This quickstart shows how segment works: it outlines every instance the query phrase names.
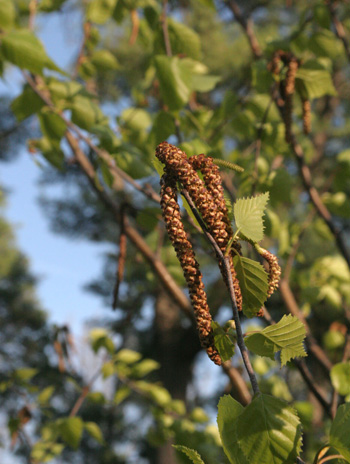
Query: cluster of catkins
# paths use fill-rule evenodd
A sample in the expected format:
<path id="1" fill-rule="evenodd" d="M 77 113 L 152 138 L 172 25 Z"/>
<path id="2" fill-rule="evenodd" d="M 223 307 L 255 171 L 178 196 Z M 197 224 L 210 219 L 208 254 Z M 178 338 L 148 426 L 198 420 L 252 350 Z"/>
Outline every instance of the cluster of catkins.
<path id="1" fill-rule="evenodd" d="M 291 140 L 292 115 L 293 107 L 293 99 L 295 91 L 295 82 L 297 71 L 301 63 L 292 53 L 279 50 L 277 50 L 274 54 L 269 66 L 270 71 L 277 76 L 279 75 L 283 67 L 287 67 L 286 77 L 281 81 L 280 92 L 281 99 L 283 103 L 284 109 L 285 133 L 285 139 L 288 144 Z M 305 134 L 309 134 L 311 130 L 311 107 L 310 100 L 302 96 L 303 128 Z"/>
<path id="2" fill-rule="evenodd" d="M 222 252 L 226 250 L 228 243 L 233 234 L 224 197 L 224 192 L 218 166 L 213 163 L 213 159 L 202 154 L 188 158 L 186 154 L 175 146 L 163 141 L 156 149 L 156 156 L 164 165 L 164 173 L 161 179 L 161 204 L 163 216 L 169 237 L 174 247 L 183 270 L 195 315 L 201 344 L 215 364 L 221 365 L 222 360 L 215 346 L 211 324 L 212 320 L 208 304 L 201 273 L 192 245 L 185 230 L 181 219 L 180 210 L 177 200 L 177 183 L 180 183 L 190 196 L 195 206 L 200 213 L 210 233 L 217 243 Z M 232 259 L 234 251 L 240 253 L 240 245 L 233 241 L 230 259 L 231 270 L 237 308 L 242 311 L 242 295 Z M 270 285 L 275 288 L 279 278 L 274 274 Z M 220 269 L 226 282 L 225 272 L 220 261 Z M 201 172 L 203 180 L 199 177 L 197 171 Z M 270 263 L 268 254 L 265 259 Z"/>

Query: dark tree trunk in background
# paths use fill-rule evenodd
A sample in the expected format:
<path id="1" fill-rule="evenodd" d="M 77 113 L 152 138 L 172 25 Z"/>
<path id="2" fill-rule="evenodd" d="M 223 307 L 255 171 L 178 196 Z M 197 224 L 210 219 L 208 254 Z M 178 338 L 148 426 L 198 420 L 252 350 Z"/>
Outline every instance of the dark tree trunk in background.
<path id="1" fill-rule="evenodd" d="M 161 367 L 159 371 L 160 378 L 165 388 L 167 388 L 173 398 L 186 401 L 186 390 L 192 378 L 192 370 L 194 358 L 201 348 L 196 330 L 193 326 L 188 327 L 188 320 L 184 321 L 181 311 L 177 305 L 171 300 L 166 292 L 161 289 L 158 294 L 155 306 L 155 333 L 154 348 L 155 346 L 154 358 L 160 363 Z M 156 464 L 177 464 L 174 451 L 170 442 L 157 450 Z"/>

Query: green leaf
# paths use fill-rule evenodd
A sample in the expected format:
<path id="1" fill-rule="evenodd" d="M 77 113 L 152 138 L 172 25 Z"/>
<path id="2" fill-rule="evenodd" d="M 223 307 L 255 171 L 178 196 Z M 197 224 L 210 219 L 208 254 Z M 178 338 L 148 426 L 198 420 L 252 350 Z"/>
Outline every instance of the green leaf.
<path id="1" fill-rule="evenodd" d="M 119 65 L 117 60 L 116 58 L 110 51 L 106 50 L 95 50 L 91 57 L 91 61 L 94 66 L 99 70 L 114 70 L 118 69 Z"/>
<path id="2" fill-rule="evenodd" d="M 47 80 L 47 86 L 50 92 L 51 97 L 54 103 L 58 103 L 62 100 L 66 100 L 71 101 L 78 93 L 82 91 L 82 85 L 75 81 L 61 81 L 52 77 Z"/>
<path id="3" fill-rule="evenodd" d="M 131 394 L 131 391 L 129 387 L 125 385 L 121 385 L 117 390 L 114 397 L 114 402 L 118 405 Z"/>
<path id="4" fill-rule="evenodd" d="M 113 362 L 112 361 L 108 361 L 104 363 L 101 369 L 101 372 L 104 379 L 108 378 L 109 377 L 114 374 L 115 370 L 115 366 Z"/>
<path id="5" fill-rule="evenodd" d="M 217 421 L 223 449 L 231 464 L 249 464 L 238 444 L 237 433 L 237 420 L 244 410 L 244 407 L 230 396 L 225 394 L 220 400 L 218 406 L 218 412 Z"/>
<path id="6" fill-rule="evenodd" d="M 321 97 L 325 95 L 336 96 L 337 94 L 333 84 L 330 72 L 323 67 L 318 61 L 313 60 L 306 63 L 298 69 L 296 76 L 296 88 L 301 95 L 310 99 L 310 100 Z"/>
<path id="7" fill-rule="evenodd" d="M 14 371 L 14 375 L 16 379 L 16 380 L 25 381 L 29 381 L 33 377 L 39 372 L 39 370 L 34 368 L 19 368 Z"/>
<path id="8" fill-rule="evenodd" d="M 66 124 L 59 115 L 50 111 L 42 111 L 38 116 L 42 133 L 45 136 L 50 139 L 55 139 L 59 141 L 64 135 L 67 129 Z"/>
<path id="9" fill-rule="evenodd" d="M 117 0 L 92 0 L 88 6 L 86 15 L 86 19 L 93 22 L 97 24 L 102 24 L 106 22 L 112 15 L 114 11 L 115 7 L 117 3 Z"/>
<path id="10" fill-rule="evenodd" d="M 206 7 L 207 7 L 213 10 L 214 11 L 216 11 L 215 3 L 214 0 L 195 0 L 197 1 Z"/>
<path id="11" fill-rule="evenodd" d="M 199 423 L 207 423 L 209 420 L 209 418 L 205 411 L 201 408 L 200 407 L 196 407 L 191 411 L 190 418 L 193 421 Z"/>
<path id="12" fill-rule="evenodd" d="M 32 32 L 28 30 L 22 29 L 13 31 L 5 35 L 2 39 L 2 44 L 0 49 L 5 59 L 22 69 L 26 69 L 34 73 L 42 74 L 44 68 L 62 72 L 48 56 L 42 44 Z"/>
<path id="13" fill-rule="evenodd" d="M 13 0 L 0 0 L 0 28 L 4 30 L 10 29 L 13 27 L 16 15 L 16 13 L 14 5 L 12 1 Z"/>
<path id="14" fill-rule="evenodd" d="M 64 445 L 59 443 L 51 442 L 46 442 L 40 441 L 35 443 L 31 450 L 30 457 L 36 462 L 49 462 L 55 457 L 61 454 L 64 449 Z"/>
<path id="15" fill-rule="evenodd" d="M 307 356 L 303 345 L 303 341 L 306 335 L 305 325 L 296 317 L 289 314 L 290 315 L 284 315 L 280 321 L 277 324 L 267 327 L 258 333 L 245 336 L 246 347 L 258 355 L 271 357 L 273 359 L 275 353 L 281 350 L 281 363 L 283 367 L 290 359 L 297 357 L 302 357 Z"/>
<path id="16" fill-rule="evenodd" d="M 153 371 L 160 368 L 160 364 L 154 360 L 150 359 L 145 359 L 140 362 L 132 366 L 131 375 L 131 376 L 140 378 L 144 377 Z"/>
<path id="17" fill-rule="evenodd" d="M 84 425 L 83 420 L 79 417 L 71 417 L 60 420 L 59 429 L 63 440 L 70 446 L 75 449 L 77 449 L 80 443 L 82 436 Z"/>
<path id="18" fill-rule="evenodd" d="M 128 364 L 132 364 L 140 360 L 142 356 L 141 354 L 135 351 L 128 349 L 120 349 L 122 350 L 118 351 L 114 358 L 117 361 L 122 362 Z"/>
<path id="19" fill-rule="evenodd" d="M 211 326 L 213 330 L 214 339 L 214 343 L 221 357 L 223 362 L 227 361 L 234 355 L 235 347 L 235 343 L 236 341 L 233 335 L 230 331 L 226 331 L 216 322 L 212 320 Z"/>
<path id="20" fill-rule="evenodd" d="M 151 117 L 149 113 L 143 109 L 137 108 L 128 108 L 123 111 L 119 119 L 123 126 L 129 129 L 137 132 L 148 129 L 152 122 Z"/>
<path id="21" fill-rule="evenodd" d="M 191 77 L 189 81 L 189 85 L 192 91 L 204 92 L 208 92 L 215 88 L 216 84 L 221 80 L 221 77 L 208 75 L 207 76 L 208 68 L 202 63 L 194 60 L 190 58 L 185 58 L 181 60 L 179 64 L 185 74 Z"/>
<path id="22" fill-rule="evenodd" d="M 341 395 L 346 396 L 350 394 L 350 362 L 344 362 L 335 364 L 331 370 L 330 375 L 333 386 L 337 392 Z"/>
<path id="23" fill-rule="evenodd" d="M 42 137 L 42 138 L 35 140 L 30 141 L 29 143 L 32 144 L 33 148 L 38 149 L 46 159 L 49 163 L 58 169 L 62 169 L 63 164 L 64 160 L 64 153 L 60 148 L 60 144 L 58 140 L 52 139 L 47 138 L 49 137 Z"/>
<path id="24" fill-rule="evenodd" d="M 72 122 L 77 125 L 83 129 L 88 130 L 93 126 L 107 123 L 108 119 L 102 112 L 99 106 L 95 103 L 89 98 L 77 95 L 74 99 L 70 107 L 72 111 Z"/>
<path id="25" fill-rule="evenodd" d="M 157 76 L 160 84 L 160 91 L 165 104 L 168 106 L 170 110 L 179 110 L 188 102 L 191 92 L 190 84 L 191 82 L 191 77 L 188 71 L 181 67 L 181 60 L 176 57 L 170 57 L 161 55 L 155 57 L 155 64 Z"/>
<path id="26" fill-rule="evenodd" d="M 350 428 L 350 403 L 347 403 L 340 406 L 337 411 L 336 415 L 331 427 L 330 434 L 330 445 L 338 450 L 337 451 L 343 455 L 347 462 L 350 462 L 350 436 L 349 432 Z"/>
<path id="27" fill-rule="evenodd" d="M 44 405 L 47 404 L 53 394 L 55 390 L 55 386 L 49 386 L 47 387 L 40 392 L 42 393 L 39 394 L 37 399 L 40 405 Z"/>
<path id="28" fill-rule="evenodd" d="M 149 138 L 150 142 L 153 146 L 157 146 L 160 143 L 164 141 L 171 135 L 175 133 L 175 126 L 174 117 L 168 112 L 160 111 L 155 118 L 153 124 L 150 134 Z"/>
<path id="29" fill-rule="evenodd" d="M 171 445 L 178 451 L 179 451 L 183 453 L 190 459 L 193 464 L 204 464 L 204 462 L 201 458 L 198 452 L 185 446 L 181 445 Z"/>
<path id="30" fill-rule="evenodd" d="M 18 121 L 22 121 L 33 114 L 38 112 L 44 105 L 44 103 L 40 97 L 33 91 L 29 85 L 25 85 L 21 94 L 11 102 L 11 109 L 15 115 Z"/>
<path id="31" fill-rule="evenodd" d="M 168 29 L 169 37 L 173 55 L 185 55 L 191 58 L 196 59 L 201 59 L 202 55 L 201 50 L 201 43 L 199 35 L 192 29 L 188 27 L 182 23 L 174 21 L 173 19 L 169 18 L 168 21 Z M 162 43 L 164 43 L 163 31 L 161 31 Z"/>
<path id="32" fill-rule="evenodd" d="M 85 422 L 84 425 L 85 429 L 89 434 L 89 435 L 102 445 L 105 443 L 102 432 L 99 426 L 99 425 L 94 422 Z"/>
<path id="33" fill-rule="evenodd" d="M 250 464 L 294 464 L 301 448 L 301 429 L 300 420 L 293 408 L 289 406 L 287 402 L 281 400 L 264 394 L 258 394 L 253 400 L 244 410 L 237 420 L 237 437 L 238 443 L 244 454 Z"/>
<path id="34" fill-rule="evenodd" d="M 114 344 L 112 340 L 109 336 L 107 330 L 103 328 L 93 328 L 95 329 L 91 330 L 89 335 L 91 342 L 91 346 L 95 353 L 97 353 L 100 348 L 103 347 L 111 354 L 115 353 L 114 352 Z"/>
<path id="35" fill-rule="evenodd" d="M 236 271 L 242 293 L 243 303 L 243 312 L 248 317 L 254 317 L 260 309 L 267 298 L 268 284 L 268 276 L 261 264 L 253 260 L 236 255 L 233 260 L 234 266 Z"/>
<path id="36" fill-rule="evenodd" d="M 143 381 L 135 381 L 134 384 L 136 388 L 136 392 L 138 390 L 145 393 L 157 404 L 162 407 L 164 407 L 171 403 L 171 396 L 169 392 L 163 387 L 159 385 Z"/>
<path id="37" fill-rule="evenodd" d="M 258 242 L 263 239 L 264 233 L 263 217 L 265 208 L 269 198 L 269 192 L 264 193 L 264 194 L 249 198 L 238 199 L 234 205 L 234 214 L 236 225 L 241 234 L 254 242 Z"/>

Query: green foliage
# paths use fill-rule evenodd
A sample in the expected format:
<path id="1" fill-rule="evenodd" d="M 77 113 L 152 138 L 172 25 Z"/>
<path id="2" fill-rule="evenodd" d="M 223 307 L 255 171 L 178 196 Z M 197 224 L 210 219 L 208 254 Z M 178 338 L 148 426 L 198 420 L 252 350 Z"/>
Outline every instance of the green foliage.
<path id="1" fill-rule="evenodd" d="M 248 317 L 254 317 L 261 308 L 267 297 L 268 285 L 268 276 L 261 264 L 248 258 L 247 258 L 236 255 L 233 260 L 234 265 L 240 285 L 243 299 L 243 312 Z"/>
<path id="2" fill-rule="evenodd" d="M 26 69 L 34 73 L 42 74 L 44 69 L 45 68 L 57 71 L 61 71 L 49 57 L 48 57 L 42 44 L 33 33 L 24 29 L 22 30 L 16 30 L 8 33 L 2 38 L 0 50 L 5 59 L 22 69 Z"/>
<path id="3" fill-rule="evenodd" d="M 337 411 L 336 415 L 331 427 L 330 434 L 330 439 L 329 444 L 333 447 L 340 453 L 341 453 L 347 462 L 350 462 L 350 439 L 348 431 L 350 426 L 350 403 L 347 403 L 340 406 Z"/>
<path id="4" fill-rule="evenodd" d="M 16 15 L 15 7 L 13 2 L 11 1 L 13 0 L 0 0 L 0 27 L 3 29 L 10 29 L 13 27 Z"/>
<path id="5" fill-rule="evenodd" d="M 232 329 L 224 330 L 216 321 L 212 321 L 211 325 L 213 330 L 214 339 L 214 343 L 220 355 L 223 362 L 227 361 L 234 355 L 236 338 Z"/>
<path id="6" fill-rule="evenodd" d="M 343 362 L 337 364 L 333 366 L 330 373 L 332 384 L 335 390 L 340 394 L 344 396 L 350 395 L 350 362 Z"/>
<path id="7" fill-rule="evenodd" d="M 269 198 L 269 192 L 250 198 L 238 199 L 234 205 L 234 213 L 235 221 L 238 232 L 248 239 L 254 242 L 258 242 L 263 239 L 264 233 L 263 217 L 265 208 Z"/>
<path id="8" fill-rule="evenodd" d="M 176 450 L 181 452 L 185 454 L 191 461 L 194 464 L 204 464 L 204 462 L 201 458 L 197 451 L 194 450 L 181 445 L 173 445 L 173 446 Z"/>
<path id="9" fill-rule="evenodd" d="M 305 357 L 306 353 L 304 349 L 303 344 L 306 334 L 305 326 L 303 324 L 297 317 L 290 315 L 284 315 L 280 321 L 276 324 L 265 328 L 261 331 L 257 333 L 250 334 L 245 337 L 245 341 L 248 348 L 255 353 L 261 356 L 266 356 L 273 359 L 276 352 L 281 352 L 281 363 L 283 367 L 291 359 L 297 357 Z"/>

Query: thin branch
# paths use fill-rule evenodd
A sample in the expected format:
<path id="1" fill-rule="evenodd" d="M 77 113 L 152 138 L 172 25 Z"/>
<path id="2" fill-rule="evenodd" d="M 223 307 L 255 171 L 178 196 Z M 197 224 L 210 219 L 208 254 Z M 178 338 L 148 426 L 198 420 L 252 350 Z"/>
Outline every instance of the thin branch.
<path id="1" fill-rule="evenodd" d="M 74 79 L 77 78 L 79 70 L 80 65 L 82 64 L 84 60 L 85 48 L 87 42 L 90 36 L 91 30 L 91 23 L 87 20 L 83 25 L 83 37 L 79 52 L 77 57 L 74 71 L 72 76 Z"/>
<path id="2" fill-rule="evenodd" d="M 167 19 L 167 12 L 168 0 L 163 0 L 163 6 L 162 13 L 160 19 L 163 32 L 164 40 L 165 47 L 167 56 L 170 57 L 172 56 L 172 52 L 170 40 L 169 35 Z"/>
<path id="3" fill-rule="evenodd" d="M 343 42 L 344 49 L 346 54 L 349 61 L 350 63 L 350 47 L 348 39 L 347 39 L 344 27 L 342 23 L 339 19 L 337 15 L 335 4 L 336 3 L 332 0 L 327 0 L 326 3 L 328 7 L 332 21 L 332 22 L 334 26 L 337 37 Z"/>
<path id="4" fill-rule="evenodd" d="M 149 263 L 159 279 L 174 300 L 185 313 L 193 320 L 194 318 L 192 308 L 188 299 L 182 290 L 177 284 L 161 260 L 157 258 L 142 236 L 130 224 L 126 217 L 125 220 L 125 233 L 128 238 L 140 252 L 143 256 L 145 260 Z M 97 186 L 95 181 L 96 175 L 94 168 L 81 149 L 77 140 L 71 133 L 67 132 L 66 137 L 74 153 L 78 163 L 89 180 L 92 187 L 103 202 L 119 219 L 120 211 L 119 206 L 104 190 Z"/>
<path id="5" fill-rule="evenodd" d="M 262 51 L 259 44 L 253 29 L 253 23 L 251 18 L 246 19 L 243 15 L 240 8 L 235 0 L 225 0 L 225 2 L 228 7 L 232 12 L 236 20 L 240 24 L 244 31 L 246 35 L 250 45 L 254 58 L 257 59 L 261 58 L 262 54 Z"/>
<path id="6" fill-rule="evenodd" d="M 291 129 L 290 138 L 290 146 L 295 156 L 298 165 L 301 178 L 305 189 L 309 195 L 310 200 L 314 206 L 319 215 L 324 221 L 333 235 L 339 250 L 346 261 L 350 270 L 350 254 L 347 248 L 342 234 L 338 227 L 335 224 L 329 211 L 322 201 L 319 193 L 313 184 L 312 179 L 312 175 L 309 167 L 306 163 L 303 148 L 298 142 L 295 135 Z M 283 120 L 286 125 L 285 113 L 283 105 L 276 96 L 274 99 Z"/>
<path id="7" fill-rule="evenodd" d="M 30 0 L 28 8 L 29 10 L 29 17 L 28 26 L 29 30 L 33 30 L 35 25 L 35 20 L 37 11 L 38 1 L 39 0 Z"/>
<path id="8" fill-rule="evenodd" d="M 252 397 L 246 383 L 242 377 L 239 371 L 232 365 L 231 361 L 227 361 L 222 364 L 222 368 L 230 380 L 231 386 L 237 393 L 237 398 L 243 406 L 247 405 L 252 401 Z"/>
<path id="9" fill-rule="evenodd" d="M 114 310 L 117 308 L 119 292 L 120 285 L 123 279 L 127 248 L 127 240 L 125 232 L 125 204 L 120 207 L 120 226 L 119 249 L 119 253 L 117 267 L 115 287 L 114 286 L 112 309 Z"/>
<path id="10" fill-rule="evenodd" d="M 233 315 L 236 327 L 237 339 L 237 343 L 240 349 L 243 361 L 251 383 L 254 394 L 260 393 L 256 377 L 250 361 L 248 349 L 245 345 L 239 316 L 233 284 L 233 280 L 231 271 L 230 256 L 224 256 L 221 250 L 213 237 L 208 230 L 197 210 L 189 194 L 186 189 L 182 189 L 181 193 L 185 198 L 202 229 L 207 239 L 213 247 L 224 269 L 226 277 L 226 282 L 229 289 L 230 296 L 232 305 Z"/>

